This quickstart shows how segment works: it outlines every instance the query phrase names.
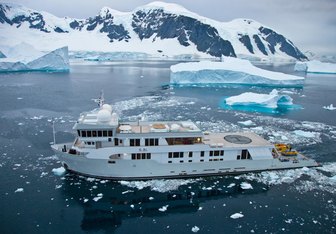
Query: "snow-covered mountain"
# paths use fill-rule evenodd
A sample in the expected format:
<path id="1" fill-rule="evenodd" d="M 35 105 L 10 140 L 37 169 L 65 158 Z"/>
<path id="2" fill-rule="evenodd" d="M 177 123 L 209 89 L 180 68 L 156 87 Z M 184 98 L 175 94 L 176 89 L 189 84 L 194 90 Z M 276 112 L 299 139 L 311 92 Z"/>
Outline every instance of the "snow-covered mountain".
<path id="1" fill-rule="evenodd" d="M 131 12 L 120 12 L 107 7 L 102 8 L 98 15 L 87 19 L 59 18 L 46 12 L 36 11 L 19 5 L 8 3 L 0 3 L 0 44 L 10 46 L 24 41 L 42 50 L 51 50 L 66 45 L 72 50 L 143 52 L 153 55 L 171 57 L 181 55 L 189 55 L 200 57 L 219 57 L 224 56 L 275 59 L 289 59 L 306 60 L 307 58 L 291 41 L 272 29 L 253 20 L 243 19 L 238 19 L 228 22 L 219 22 L 196 14 L 178 5 L 159 2 L 155 2 L 137 8 Z"/>

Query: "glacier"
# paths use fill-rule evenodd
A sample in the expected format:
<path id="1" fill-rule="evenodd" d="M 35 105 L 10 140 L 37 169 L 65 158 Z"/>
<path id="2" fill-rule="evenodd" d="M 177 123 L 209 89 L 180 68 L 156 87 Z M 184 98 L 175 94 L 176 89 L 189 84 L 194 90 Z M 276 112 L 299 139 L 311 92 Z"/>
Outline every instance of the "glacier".
<path id="1" fill-rule="evenodd" d="M 297 76 L 265 70 L 252 65 L 251 61 L 236 58 L 227 57 L 221 62 L 205 61 L 185 63 L 181 63 L 171 66 L 170 81 L 171 84 L 195 85 L 214 84 L 242 84 L 266 86 L 289 87 L 302 87 L 304 83 L 304 77 Z"/>
<path id="2" fill-rule="evenodd" d="M 268 94 L 262 94 L 250 92 L 246 92 L 239 95 L 235 96 L 228 97 L 224 99 L 224 105 L 221 106 L 226 109 L 234 109 L 246 111 L 250 111 L 267 112 L 276 113 L 282 110 L 292 109 L 297 106 L 293 105 L 293 100 L 290 96 L 286 95 L 281 95 L 275 88 Z"/>
<path id="3" fill-rule="evenodd" d="M 331 63 L 323 62 L 316 60 L 311 60 L 313 61 L 301 62 L 296 62 L 294 69 L 296 71 L 303 71 L 309 73 L 331 74 L 336 74 L 336 65 L 335 63 Z"/>
<path id="4" fill-rule="evenodd" d="M 7 57 L 5 58 L 0 58 L 0 72 L 6 72 L 29 71 L 49 71 L 58 72 L 69 71 L 70 67 L 69 66 L 68 47 L 59 48 L 48 53 L 43 53 L 37 50 L 29 44 L 25 43 L 21 43 L 11 48 L 5 48 Z"/>

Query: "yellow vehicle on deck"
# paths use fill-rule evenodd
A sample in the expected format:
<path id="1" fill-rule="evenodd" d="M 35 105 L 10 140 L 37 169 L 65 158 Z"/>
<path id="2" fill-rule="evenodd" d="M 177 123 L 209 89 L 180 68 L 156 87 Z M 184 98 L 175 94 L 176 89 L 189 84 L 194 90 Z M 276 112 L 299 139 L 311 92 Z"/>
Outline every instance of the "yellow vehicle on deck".
<path id="1" fill-rule="evenodd" d="M 291 146 L 288 144 L 275 144 L 276 149 L 282 154 L 280 155 L 287 156 L 297 156 L 298 154 L 299 153 L 295 150 L 292 150 Z"/>

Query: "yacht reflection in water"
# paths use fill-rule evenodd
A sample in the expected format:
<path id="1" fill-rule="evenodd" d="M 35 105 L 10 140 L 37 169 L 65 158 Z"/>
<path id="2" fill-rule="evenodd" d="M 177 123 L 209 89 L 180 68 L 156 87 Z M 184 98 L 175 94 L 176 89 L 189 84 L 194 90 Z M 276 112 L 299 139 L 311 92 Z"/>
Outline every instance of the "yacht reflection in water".
<path id="1" fill-rule="evenodd" d="M 157 192 L 148 187 L 141 189 L 133 188 L 123 185 L 119 182 L 94 179 L 89 182 L 84 177 L 80 178 L 69 174 L 64 181 L 63 192 L 66 198 L 72 197 L 83 209 L 83 217 L 81 227 L 84 231 L 96 231 L 98 230 L 111 231 L 115 230 L 122 225 L 123 220 L 128 218 L 145 217 L 155 218 L 164 216 L 170 214 L 195 213 L 200 209 L 200 204 L 211 200 L 222 199 L 224 200 L 248 194 L 264 193 L 268 190 L 264 187 L 258 186 L 248 190 L 242 189 L 238 180 L 230 176 L 222 177 L 211 177 L 204 179 L 199 179 L 196 184 L 194 180 L 188 184 L 179 186 L 178 189 L 166 192 Z M 161 183 L 180 183 L 180 180 L 162 180 Z M 140 180 L 139 183 L 147 183 Z"/>

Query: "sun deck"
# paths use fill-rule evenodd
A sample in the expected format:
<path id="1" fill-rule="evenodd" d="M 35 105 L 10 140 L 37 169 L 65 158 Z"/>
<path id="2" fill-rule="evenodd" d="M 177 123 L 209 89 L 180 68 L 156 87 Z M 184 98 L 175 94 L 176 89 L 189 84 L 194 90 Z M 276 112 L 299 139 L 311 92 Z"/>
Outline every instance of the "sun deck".
<path id="1" fill-rule="evenodd" d="M 140 122 L 130 122 L 120 123 L 119 127 L 117 128 L 117 132 L 120 133 L 133 133 L 137 134 L 142 133 L 163 133 L 174 132 L 178 133 L 195 132 L 201 132 L 201 131 L 193 122 L 189 121 L 185 121 L 163 122 L 144 122 L 138 121 Z"/>

